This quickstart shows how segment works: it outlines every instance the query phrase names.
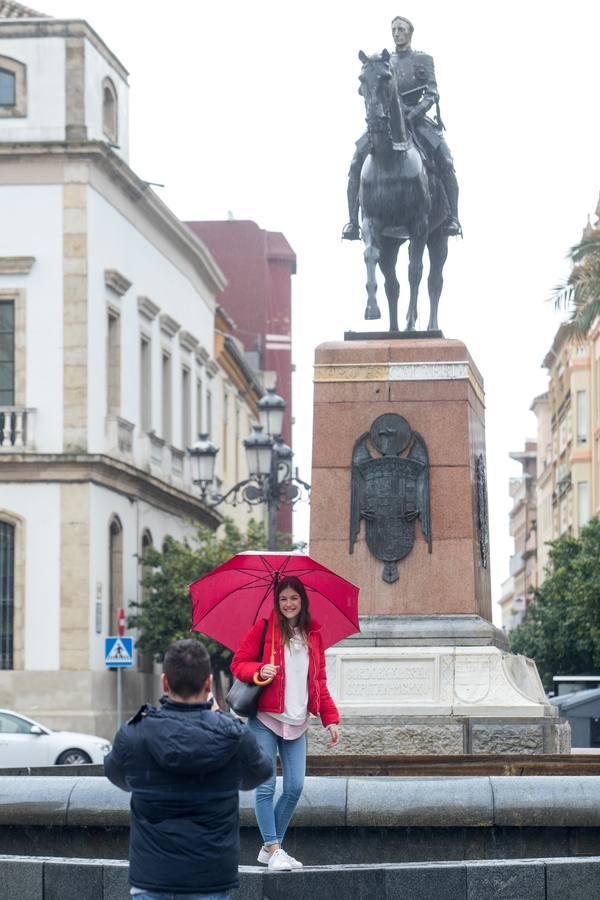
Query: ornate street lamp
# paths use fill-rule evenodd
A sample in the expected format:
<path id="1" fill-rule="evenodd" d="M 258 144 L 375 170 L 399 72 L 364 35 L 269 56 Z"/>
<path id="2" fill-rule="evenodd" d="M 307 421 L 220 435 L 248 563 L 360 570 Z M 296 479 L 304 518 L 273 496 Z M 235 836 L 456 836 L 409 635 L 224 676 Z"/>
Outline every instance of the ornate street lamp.
<path id="1" fill-rule="evenodd" d="M 286 403 L 284 399 L 276 393 L 274 388 L 269 388 L 258 404 L 260 423 L 265 433 L 274 437 L 282 434 L 284 417 L 286 407 Z"/>
<path id="2" fill-rule="evenodd" d="M 271 470 L 271 460 L 274 441 L 268 434 L 263 434 L 263 425 L 254 425 L 251 436 L 243 441 L 243 445 L 245 449 L 248 469 L 250 476 L 260 481 L 268 476 Z"/>
<path id="3" fill-rule="evenodd" d="M 201 434 L 197 443 L 188 450 L 192 465 L 193 482 L 200 487 L 202 500 L 213 508 L 227 501 L 235 506 L 241 500 L 251 506 L 266 503 L 268 514 L 268 550 L 277 550 L 277 513 L 283 503 L 292 505 L 304 496 L 309 497 L 310 485 L 300 479 L 297 471 L 293 472 L 292 465 L 293 453 L 282 437 L 283 422 L 286 405 L 284 400 L 276 394 L 274 389 L 269 389 L 258 405 L 262 424 L 253 426 L 252 434 L 242 442 L 246 452 L 249 477 L 235 485 L 224 495 L 213 495 L 208 501 L 207 494 L 209 486 L 213 483 L 216 457 L 218 449 L 210 440 L 207 434 Z"/>
<path id="4" fill-rule="evenodd" d="M 207 433 L 200 433 L 198 442 L 193 447 L 188 450 L 191 459 L 193 483 L 200 486 L 201 494 L 203 501 L 206 497 L 206 493 L 209 485 L 213 483 L 216 458 L 219 449 L 212 443 Z"/>

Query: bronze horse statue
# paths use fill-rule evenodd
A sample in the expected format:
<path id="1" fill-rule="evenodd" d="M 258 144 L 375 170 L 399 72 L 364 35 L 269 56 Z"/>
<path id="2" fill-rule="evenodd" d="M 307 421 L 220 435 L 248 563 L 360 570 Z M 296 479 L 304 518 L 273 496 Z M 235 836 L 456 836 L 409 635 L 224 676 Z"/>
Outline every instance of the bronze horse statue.
<path id="1" fill-rule="evenodd" d="M 438 330 L 438 306 L 443 284 L 443 268 L 447 257 L 448 239 L 443 227 L 450 208 L 441 182 L 416 145 L 404 115 L 402 100 L 397 91 L 388 51 L 368 57 L 362 50 L 358 56 L 363 65 L 360 77 L 360 94 L 364 97 L 370 150 L 361 170 L 359 198 L 365 263 L 367 271 L 367 303 L 364 319 L 382 318 L 376 297 L 376 267 L 381 268 L 389 309 L 390 331 L 399 331 L 397 310 L 400 286 L 395 271 L 400 245 L 408 240 L 410 300 L 406 320 L 406 331 L 415 330 L 418 307 L 418 292 L 423 272 L 423 254 L 427 245 L 430 263 L 428 282 L 430 313 L 427 331 Z"/>

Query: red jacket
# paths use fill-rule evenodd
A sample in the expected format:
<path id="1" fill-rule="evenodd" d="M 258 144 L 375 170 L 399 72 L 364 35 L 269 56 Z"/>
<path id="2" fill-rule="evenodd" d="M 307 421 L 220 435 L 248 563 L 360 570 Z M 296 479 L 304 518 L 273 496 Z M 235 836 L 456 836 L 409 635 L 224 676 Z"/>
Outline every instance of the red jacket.
<path id="1" fill-rule="evenodd" d="M 259 659 L 260 644 L 264 628 L 264 619 L 259 619 L 246 634 L 234 656 L 231 665 L 231 670 L 235 677 L 242 681 L 252 682 L 254 674 L 259 672 L 263 665 L 270 663 L 272 635 L 272 629 L 275 628 L 275 655 L 274 664 L 281 667 L 272 682 L 261 690 L 258 706 L 260 712 L 283 714 L 285 691 L 285 655 L 283 651 L 283 642 L 278 623 L 271 612 L 269 616 L 262 659 Z M 313 621 L 308 635 L 309 653 L 308 696 L 308 712 L 320 717 L 324 727 L 339 723 L 339 713 L 327 687 L 325 661 L 319 625 Z"/>

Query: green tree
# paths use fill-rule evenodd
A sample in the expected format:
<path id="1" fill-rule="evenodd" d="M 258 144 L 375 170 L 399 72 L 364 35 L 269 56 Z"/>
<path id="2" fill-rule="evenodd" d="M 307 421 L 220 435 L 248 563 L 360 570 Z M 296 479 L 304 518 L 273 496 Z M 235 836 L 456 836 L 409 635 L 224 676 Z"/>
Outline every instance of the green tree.
<path id="1" fill-rule="evenodd" d="M 534 600 L 523 623 L 509 634 L 511 650 L 534 658 L 546 689 L 552 688 L 552 675 L 593 673 L 600 670 L 600 521 L 594 518 L 583 528 L 579 538 L 564 536 L 551 543 L 547 575 L 542 585 L 534 591 Z"/>
<path id="2" fill-rule="evenodd" d="M 586 336 L 592 324 L 600 313 L 600 228 L 586 230 L 585 238 L 570 250 L 569 257 L 573 264 L 571 273 L 566 281 L 555 288 L 551 295 L 557 308 L 566 308 L 570 314 L 570 329 L 575 338 L 581 340 Z"/>
<path id="3" fill-rule="evenodd" d="M 150 654 L 156 661 L 161 661 L 168 646 L 175 640 L 194 637 L 204 643 L 210 655 L 215 674 L 228 671 L 232 653 L 220 644 L 203 635 L 190 631 L 192 618 L 189 584 L 208 573 L 235 554 L 243 551 L 264 549 L 266 545 L 266 534 L 263 526 L 250 519 L 245 534 L 228 519 L 216 532 L 200 525 L 191 540 L 179 541 L 169 536 L 165 541 L 162 552 L 150 547 L 142 557 L 144 598 L 141 602 L 133 602 L 129 605 L 134 611 L 128 618 L 128 624 L 139 631 L 136 646 L 140 652 Z M 295 549 L 288 536 L 280 535 L 279 540 L 280 550 Z"/>

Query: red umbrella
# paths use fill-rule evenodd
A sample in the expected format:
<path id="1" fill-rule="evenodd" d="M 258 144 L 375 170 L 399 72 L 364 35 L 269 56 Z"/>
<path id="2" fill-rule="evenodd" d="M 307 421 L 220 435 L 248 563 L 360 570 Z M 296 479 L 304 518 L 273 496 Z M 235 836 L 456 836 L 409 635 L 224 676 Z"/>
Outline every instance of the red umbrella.
<path id="1" fill-rule="evenodd" d="M 328 647 L 360 630 L 358 622 L 358 587 L 304 554 L 281 554 L 258 551 L 248 551 L 236 555 L 190 586 L 193 608 L 193 629 L 209 636 L 235 651 L 249 628 L 260 618 L 267 618 L 273 608 L 273 589 L 276 581 L 286 576 L 296 576 L 301 580 L 307 591 L 311 614 L 321 626 L 321 634 L 324 647 Z"/>

